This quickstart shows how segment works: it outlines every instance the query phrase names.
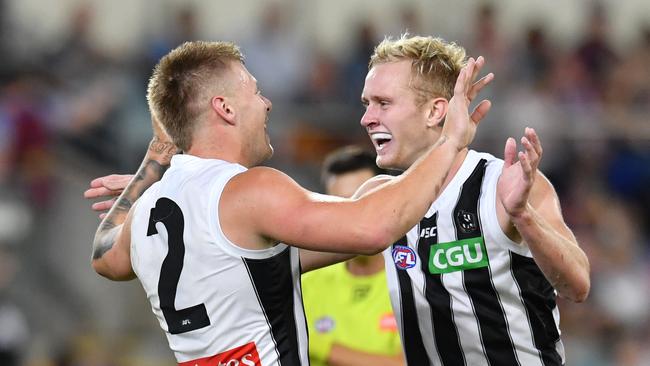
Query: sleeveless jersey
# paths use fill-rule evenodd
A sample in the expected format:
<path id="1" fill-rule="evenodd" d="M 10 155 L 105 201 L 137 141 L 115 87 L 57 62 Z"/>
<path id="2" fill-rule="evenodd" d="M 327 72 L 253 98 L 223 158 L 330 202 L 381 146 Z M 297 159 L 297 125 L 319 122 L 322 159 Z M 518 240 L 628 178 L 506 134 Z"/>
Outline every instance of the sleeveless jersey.
<path id="1" fill-rule="evenodd" d="M 496 212 L 496 187 L 504 162 L 489 154 L 470 151 L 460 169 L 417 226 L 410 230 L 406 236 L 384 251 L 391 300 L 402 338 L 407 363 L 412 366 L 433 365 L 470 365 L 512 366 L 563 365 L 564 353 L 559 330 L 559 312 L 555 301 L 556 293 L 533 260 L 531 252 L 525 245 L 513 242 L 501 231 Z"/>
<path id="2" fill-rule="evenodd" d="M 250 250 L 239 247 L 228 239 L 221 229 L 218 210 L 220 197 L 225 186 L 232 177 L 246 170 L 243 166 L 215 159 L 203 159 L 188 155 L 176 155 L 161 180 L 150 187 L 137 202 L 132 222 L 131 253 L 132 266 L 146 293 L 153 311 L 166 335 L 170 347 L 181 365 L 203 366 L 230 365 L 308 365 L 306 326 L 301 296 L 298 249 L 281 244 L 262 250 Z"/>

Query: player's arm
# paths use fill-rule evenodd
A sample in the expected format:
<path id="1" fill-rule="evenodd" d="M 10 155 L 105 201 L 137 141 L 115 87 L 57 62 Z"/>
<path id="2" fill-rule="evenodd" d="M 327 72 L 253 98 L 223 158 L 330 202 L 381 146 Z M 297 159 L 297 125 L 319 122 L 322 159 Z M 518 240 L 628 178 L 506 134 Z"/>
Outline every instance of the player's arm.
<path id="1" fill-rule="evenodd" d="M 348 260 L 356 256 L 356 254 L 320 252 L 301 249 L 300 252 L 301 272 L 304 273 L 317 269 Z M 370 179 L 360 186 L 351 198 L 354 199 L 361 197 L 362 195 L 391 180 L 394 176 L 384 175 L 379 175 Z"/>
<path id="2" fill-rule="evenodd" d="M 587 256 L 580 247 L 573 233 L 564 221 L 558 197 L 552 185 L 544 175 L 538 172 L 536 182 L 531 193 L 531 201 L 520 215 L 512 218 L 512 222 L 530 249 L 536 263 L 559 294 L 575 302 L 582 302 L 587 298 L 590 288 L 590 265 Z"/>
<path id="3" fill-rule="evenodd" d="M 447 142 L 433 151 L 428 162 L 413 174 L 409 172 L 379 189 L 358 199 L 348 199 L 318 194 L 304 189 L 284 173 L 265 167 L 253 168 L 232 178 L 225 187 L 219 203 L 219 216 L 224 233 L 231 241 L 252 249 L 258 249 L 279 242 L 314 251 L 371 255 L 379 252 L 403 235 L 408 229 L 416 224 L 436 196 L 456 153 L 459 148 Z M 430 165 L 437 169 L 425 169 Z M 421 185 L 422 180 L 430 184 Z"/>
<path id="4" fill-rule="evenodd" d="M 117 198 L 126 187 L 133 175 L 123 175 L 113 174 L 94 179 L 90 184 L 91 188 L 84 193 L 85 198 L 93 199 L 99 198 L 103 200 L 92 204 L 92 209 L 100 213 L 100 218 L 106 217 L 106 213 L 115 203 Z M 305 273 L 320 268 L 351 259 L 357 254 L 321 252 L 304 249 L 300 249 L 301 272 Z M 357 198 L 374 188 L 390 180 L 392 176 L 382 175 L 373 178 L 364 183 L 351 198 Z"/>
<path id="5" fill-rule="evenodd" d="M 362 365 L 385 366 L 401 366 L 405 365 L 405 361 L 403 355 L 394 356 L 378 355 L 352 349 L 334 342 L 328 357 L 327 362 L 328 366 L 355 366 Z"/>
<path id="6" fill-rule="evenodd" d="M 522 141 L 526 152 L 519 153 L 519 167 L 511 164 L 514 160 L 515 150 L 514 141 L 509 141 L 506 147 L 504 171 L 502 177 L 508 178 L 506 170 L 509 166 L 523 173 L 520 181 L 530 185 L 528 200 L 518 200 L 520 185 L 499 187 L 502 191 L 509 190 L 511 194 L 501 194 L 502 204 L 496 207 L 503 212 L 498 212 L 501 217 L 507 216 L 509 222 L 506 227 L 506 231 L 513 240 L 526 242 L 536 263 L 559 294 L 573 301 L 580 302 L 585 301 L 590 289 L 590 265 L 586 255 L 579 246 L 575 237 L 564 221 L 558 197 L 552 185 L 544 175 L 536 169 L 542 154 L 541 144 L 533 129 L 527 129 L 526 134 Z"/>
<path id="7" fill-rule="evenodd" d="M 448 110 L 440 139 L 403 174 L 364 195 L 358 199 L 337 199 L 307 191 L 283 173 L 266 167 L 255 167 L 232 178 L 224 189 L 219 206 L 221 223 L 227 236 L 233 241 L 259 247 L 263 238 L 269 243 L 278 241 L 309 250 L 359 254 L 376 254 L 398 239 L 420 220 L 439 193 L 457 153 L 473 140 L 478 123 L 491 107 L 488 101 L 481 102 L 470 116 L 468 110 L 471 101 L 482 87 L 491 81 L 492 73 L 472 85 L 483 62 L 481 57 L 478 62 L 470 59 L 460 72 Z"/>
<path id="8" fill-rule="evenodd" d="M 154 135 L 144 159 L 140 167 L 104 218 L 96 231 L 92 247 L 92 265 L 96 272 L 103 276 L 113 280 L 129 280 L 135 277 L 130 260 L 130 237 L 131 209 L 136 201 L 146 189 L 161 178 L 164 172 L 168 168 L 172 155 L 176 153 L 177 149 L 170 141 L 157 122 L 153 120 Z M 95 188 L 102 183 L 95 182 Z M 86 195 L 93 195 L 87 192 Z"/>

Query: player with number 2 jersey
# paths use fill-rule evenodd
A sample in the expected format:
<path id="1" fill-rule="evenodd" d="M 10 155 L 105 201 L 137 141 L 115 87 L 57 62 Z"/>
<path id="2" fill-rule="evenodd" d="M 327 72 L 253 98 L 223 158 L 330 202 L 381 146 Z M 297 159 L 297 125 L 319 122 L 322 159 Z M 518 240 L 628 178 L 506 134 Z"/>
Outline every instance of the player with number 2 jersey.
<path id="1" fill-rule="evenodd" d="M 243 166 L 214 159 L 202 159 L 188 155 L 176 155 L 172 159 L 170 168 L 160 181 L 151 186 L 137 202 L 131 231 L 131 258 L 133 269 L 145 289 L 154 313 L 165 331 L 170 345 L 179 361 L 190 361 L 193 366 L 202 355 L 215 355 L 225 365 L 230 360 L 239 360 L 243 366 L 249 361 L 266 365 L 276 359 L 278 353 L 296 361 L 307 358 L 306 349 L 307 336 L 300 291 L 297 249 L 282 244 L 263 250 L 245 250 L 232 243 L 224 234 L 219 224 L 218 204 L 225 184 L 235 175 L 246 170 Z"/>

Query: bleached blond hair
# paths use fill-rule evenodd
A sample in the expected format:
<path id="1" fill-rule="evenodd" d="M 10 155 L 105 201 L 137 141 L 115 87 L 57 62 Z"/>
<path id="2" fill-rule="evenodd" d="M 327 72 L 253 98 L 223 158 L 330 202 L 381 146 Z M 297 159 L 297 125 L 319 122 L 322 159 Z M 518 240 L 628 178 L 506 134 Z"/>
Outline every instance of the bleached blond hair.
<path id="1" fill-rule="evenodd" d="M 462 68 L 466 63 L 466 50 L 455 43 L 446 41 L 437 37 L 411 36 L 404 34 L 398 39 L 385 38 L 375 49 L 369 63 L 369 69 L 380 64 L 405 60 L 412 60 L 412 75 L 409 85 L 418 93 L 418 103 L 422 104 L 431 98 L 442 97 L 449 99 L 453 96 L 453 92 L 456 80 Z"/>

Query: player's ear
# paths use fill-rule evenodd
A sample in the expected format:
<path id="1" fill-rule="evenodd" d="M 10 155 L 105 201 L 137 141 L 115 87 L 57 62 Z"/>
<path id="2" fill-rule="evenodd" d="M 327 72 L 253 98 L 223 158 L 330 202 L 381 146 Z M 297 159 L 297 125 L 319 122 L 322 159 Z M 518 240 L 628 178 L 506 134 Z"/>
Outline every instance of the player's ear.
<path id="1" fill-rule="evenodd" d="M 427 123 L 427 127 L 432 128 L 438 125 L 444 121 L 448 108 L 449 103 L 447 99 L 440 97 L 436 98 L 433 98 L 426 103 Z"/>
<path id="2" fill-rule="evenodd" d="M 236 114 L 234 106 L 227 97 L 223 96 L 214 96 L 211 100 L 211 109 L 225 121 L 230 124 L 235 124 L 236 119 Z"/>

